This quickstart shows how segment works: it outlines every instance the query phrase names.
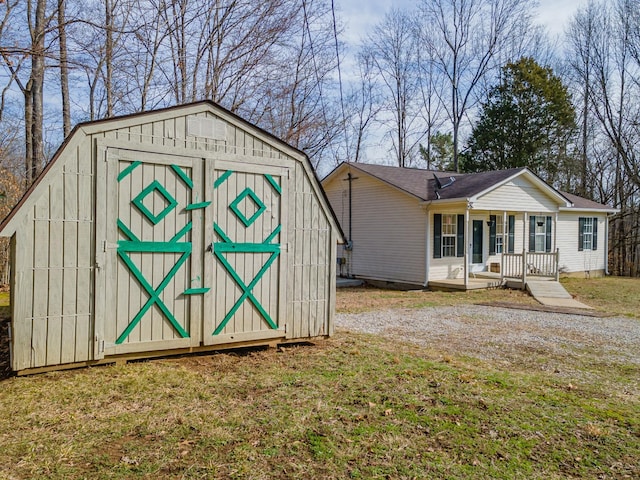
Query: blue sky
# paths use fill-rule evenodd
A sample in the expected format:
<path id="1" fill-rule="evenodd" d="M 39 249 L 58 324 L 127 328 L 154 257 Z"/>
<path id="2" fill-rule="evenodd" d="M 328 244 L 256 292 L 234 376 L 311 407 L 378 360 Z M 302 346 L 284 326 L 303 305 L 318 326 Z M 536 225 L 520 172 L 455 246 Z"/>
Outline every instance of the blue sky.
<path id="1" fill-rule="evenodd" d="M 391 8 L 404 9 L 410 10 L 416 6 L 418 0 L 334 0 L 338 20 L 343 24 L 344 28 L 340 38 L 345 44 L 346 48 L 342 61 L 342 75 L 343 81 L 348 82 L 353 74 L 354 55 L 358 50 L 362 39 L 384 16 Z M 536 22 L 546 27 L 552 41 L 562 35 L 571 18 L 579 8 L 587 5 L 589 0 L 538 0 L 538 6 L 536 10 Z M 388 141 L 384 139 L 381 127 L 373 125 L 370 131 L 365 150 L 365 161 L 373 163 L 389 163 Z"/>
<path id="2" fill-rule="evenodd" d="M 384 15 L 392 6 L 401 9 L 409 9 L 416 5 L 416 0 L 334 0 L 338 16 L 345 24 L 345 30 L 341 39 L 350 45 L 359 43 L 360 38 L 374 25 L 382 19 Z M 537 19 L 538 23 L 545 25 L 552 36 L 562 34 L 566 25 L 571 17 L 579 7 L 586 6 L 589 0 L 539 0 L 539 6 L 537 10 Z"/>

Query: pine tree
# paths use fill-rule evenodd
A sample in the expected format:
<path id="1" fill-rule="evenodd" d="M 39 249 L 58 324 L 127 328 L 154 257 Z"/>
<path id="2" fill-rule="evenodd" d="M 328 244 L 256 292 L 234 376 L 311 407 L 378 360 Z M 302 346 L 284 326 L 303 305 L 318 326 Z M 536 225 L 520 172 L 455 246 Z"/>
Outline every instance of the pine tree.
<path id="1" fill-rule="evenodd" d="M 501 81 L 489 91 L 488 98 L 483 107 L 480 118 L 471 135 L 468 151 L 463 161 L 462 170 L 470 172 L 512 168 L 526 166 L 550 183 L 555 183 L 560 175 L 570 162 L 569 150 L 575 129 L 575 112 L 567 88 L 550 68 L 541 66 L 532 58 L 525 57 L 514 63 L 509 63 L 503 68 Z"/>

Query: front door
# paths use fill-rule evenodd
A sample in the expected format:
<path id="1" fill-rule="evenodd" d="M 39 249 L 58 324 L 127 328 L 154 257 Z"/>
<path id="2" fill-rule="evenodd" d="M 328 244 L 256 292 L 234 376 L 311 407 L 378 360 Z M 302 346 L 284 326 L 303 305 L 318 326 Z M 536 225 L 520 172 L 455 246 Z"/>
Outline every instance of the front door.
<path id="1" fill-rule="evenodd" d="M 209 297 L 208 312 L 205 313 L 203 339 L 206 345 L 284 337 L 286 327 L 280 324 L 278 319 L 283 318 L 284 268 L 282 257 L 286 217 L 284 197 L 287 193 L 287 170 L 283 168 L 231 162 L 216 161 L 213 170 L 208 177 L 211 184 L 208 188 L 213 204 L 211 223 L 213 241 L 210 246 L 209 268 L 211 280 L 206 282 L 216 287 Z"/>
<path id="2" fill-rule="evenodd" d="M 479 264 L 483 263 L 483 220 L 473 220 L 472 227 L 473 232 L 472 239 L 473 237 L 472 250 L 472 264 Z"/>

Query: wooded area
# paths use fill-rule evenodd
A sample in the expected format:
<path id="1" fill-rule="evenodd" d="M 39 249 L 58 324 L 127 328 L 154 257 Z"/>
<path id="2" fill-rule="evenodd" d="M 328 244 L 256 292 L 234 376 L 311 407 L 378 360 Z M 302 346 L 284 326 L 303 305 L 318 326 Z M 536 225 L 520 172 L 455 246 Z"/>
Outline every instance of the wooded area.
<path id="1" fill-rule="evenodd" d="M 536 4 L 527 0 L 419 0 L 414 10 L 391 10 L 356 47 L 343 44 L 339 6 L 328 0 L 108 0 L 4 0 L 0 2 L 0 89 L 0 166 L 21 189 L 33 181 L 73 124 L 209 98 L 308 153 L 321 173 L 341 161 L 366 161 L 372 152 L 386 151 L 390 164 L 459 170 L 490 92 L 502 81 L 505 64 L 527 58 L 554 72 L 570 94 L 576 121 L 570 136 L 562 136 L 562 170 L 550 180 L 555 186 L 622 209 L 611 227 L 611 274 L 640 275 L 640 149 L 640 5 L 633 0 L 593 1 L 573 17 L 563 37 L 555 40 L 533 20 Z M 18 198 L 1 190 L 0 209 L 9 208 Z"/>

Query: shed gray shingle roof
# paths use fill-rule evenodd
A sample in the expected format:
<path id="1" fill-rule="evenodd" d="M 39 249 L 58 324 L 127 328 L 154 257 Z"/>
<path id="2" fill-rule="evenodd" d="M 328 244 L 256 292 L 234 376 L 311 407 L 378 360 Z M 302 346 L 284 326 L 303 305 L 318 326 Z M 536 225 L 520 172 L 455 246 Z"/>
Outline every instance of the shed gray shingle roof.
<path id="1" fill-rule="evenodd" d="M 511 177 L 526 169 L 524 167 L 467 174 L 429 170 L 414 168 L 403 168 L 392 166 L 357 163 L 349 163 L 350 166 L 379 179 L 424 201 L 470 198 Z M 555 190 L 577 208 L 611 210 L 611 207 L 571 194 Z M 454 182 L 444 188 L 437 189 L 434 174 L 439 178 L 442 185 L 449 183 L 451 177 L 455 178 Z M 439 199 L 436 194 L 436 190 L 439 194 Z"/>

